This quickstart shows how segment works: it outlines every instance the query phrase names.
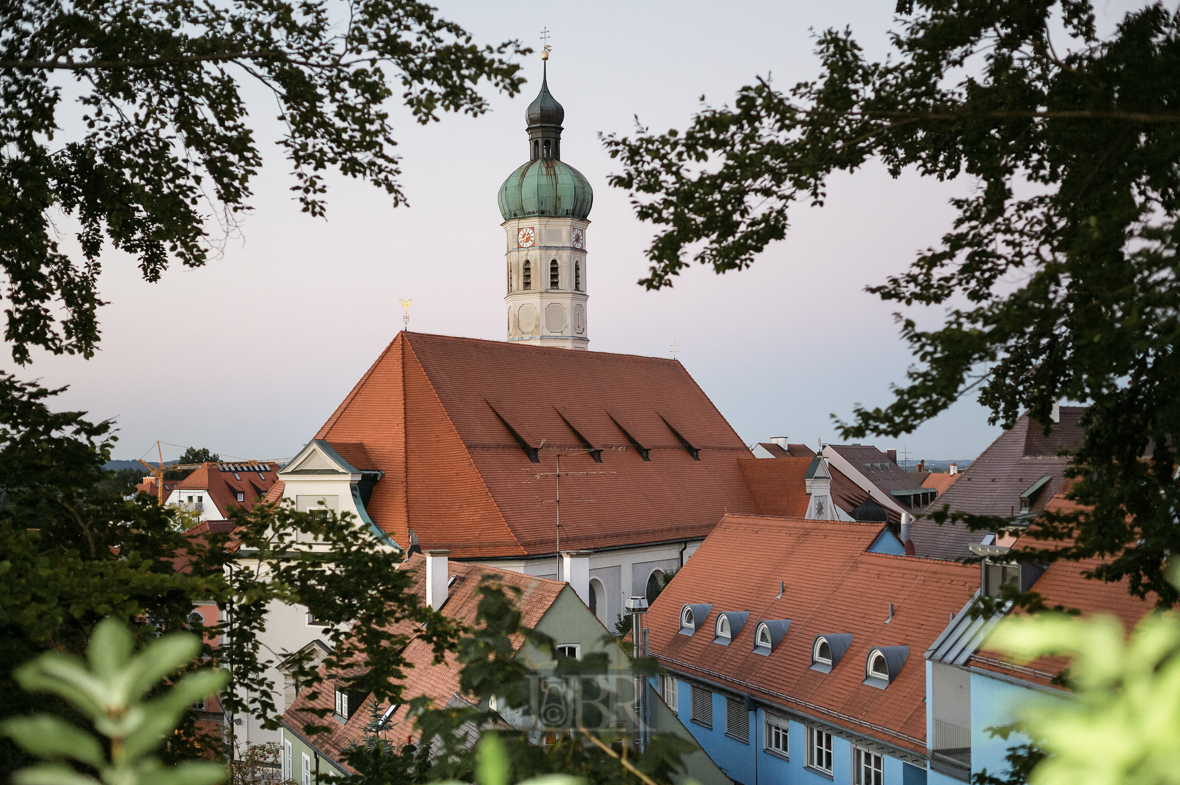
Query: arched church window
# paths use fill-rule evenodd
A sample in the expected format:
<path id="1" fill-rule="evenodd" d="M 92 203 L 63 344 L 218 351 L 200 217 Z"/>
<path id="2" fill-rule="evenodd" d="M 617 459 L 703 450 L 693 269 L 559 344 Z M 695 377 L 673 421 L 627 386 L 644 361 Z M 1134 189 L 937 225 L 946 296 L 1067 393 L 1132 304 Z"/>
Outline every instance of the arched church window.
<path id="1" fill-rule="evenodd" d="M 558 261 L 555 259 L 551 261 L 550 268 L 550 289 L 556 289 L 560 288 L 560 278 Z"/>
<path id="2" fill-rule="evenodd" d="M 533 154 L 532 156 L 534 160 L 540 157 L 540 142 L 535 140 L 534 139 L 533 146 Z"/>
<path id="3" fill-rule="evenodd" d="M 531 263 L 529 260 L 525 260 L 523 264 L 522 279 L 522 288 L 525 290 L 531 290 Z"/>
<path id="4" fill-rule="evenodd" d="M 550 140 L 544 140 L 544 157 L 547 159 L 551 157 L 551 144 Z"/>
<path id="5" fill-rule="evenodd" d="M 575 287 L 574 285 L 575 291 L 582 291 L 580 271 L 580 261 L 575 261 Z"/>

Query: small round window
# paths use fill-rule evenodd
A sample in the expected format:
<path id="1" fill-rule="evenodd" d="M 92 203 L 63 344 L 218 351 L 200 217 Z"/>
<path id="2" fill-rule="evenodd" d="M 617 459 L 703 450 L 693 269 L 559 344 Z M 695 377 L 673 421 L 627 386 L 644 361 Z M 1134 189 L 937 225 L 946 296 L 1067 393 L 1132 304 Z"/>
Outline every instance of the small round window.
<path id="1" fill-rule="evenodd" d="M 681 624 L 682 628 L 691 629 L 695 629 L 694 615 L 692 609 L 686 606 L 682 611 L 681 620 Z"/>
<path id="2" fill-rule="evenodd" d="M 889 680 L 889 673 L 887 661 L 880 651 L 875 651 L 870 655 L 869 666 L 869 676 Z"/>
<path id="3" fill-rule="evenodd" d="M 813 662 L 831 665 L 832 661 L 831 650 L 827 640 L 821 637 L 817 639 L 813 649 Z"/>

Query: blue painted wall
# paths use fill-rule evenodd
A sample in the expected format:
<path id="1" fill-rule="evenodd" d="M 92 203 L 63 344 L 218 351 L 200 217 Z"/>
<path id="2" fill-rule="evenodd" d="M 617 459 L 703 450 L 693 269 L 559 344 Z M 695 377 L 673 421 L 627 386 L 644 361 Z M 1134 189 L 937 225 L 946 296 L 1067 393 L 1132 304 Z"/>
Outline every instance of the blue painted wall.
<path id="1" fill-rule="evenodd" d="M 748 714 L 750 744 L 746 744 L 725 735 L 725 695 L 713 692 L 713 728 L 707 728 L 691 721 L 691 686 L 683 681 L 678 681 L 677 698 L 679 718 L 710 757 L 730 778 L 743 785 L 826 785 L 852 782 L 852 743 L 836 735 L 833 740 L 833 773 L 831 777 L 806 768 L 806 726 L 800 722 L 790 721 L 788 726 L 789 758 L 764 750 L 765 712 L 761 707 Z M 885 756 L 884 761 L 885 785 L 929 785 L 925 769 L 905 764 L 901 760 Z"/>
<path id="2" fill-rule="evenodd" d="M 974 671 L 971 676 L 971 707 L 972 775 L 985 769 L 993 776 L 1002 776 L 1009 768 L 1005 758 L 1009 747 L 1028 742 L 1022 734 L 1012 734 L 1007 741 L 990 735 L 986 729 L 1010 723 L 1014 719 L 1016 710 L 1031 701 L 1057 701 L 1067 699 L 1036 690 L 1022 687 L 992 678 Z"/>

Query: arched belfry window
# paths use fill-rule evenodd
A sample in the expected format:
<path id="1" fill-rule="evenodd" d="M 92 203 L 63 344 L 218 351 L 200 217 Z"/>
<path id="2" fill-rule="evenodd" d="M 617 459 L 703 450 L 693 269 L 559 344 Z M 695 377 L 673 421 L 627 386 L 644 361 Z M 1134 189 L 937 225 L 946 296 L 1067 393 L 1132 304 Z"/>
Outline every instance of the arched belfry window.
<path id="1" fill-rule="evenodd" d="M 551 140 L 544 140 L 543 144 L 544 146 L 544 157 L 547 159 L 551 157 Z"/>
<path id="2" fill-rule="evenodd" d="M 525 290 L 531 290 L 531 262 L 526 259 L 523 264 L 522 277 L 522 288 Z"/>
<path id="3" fill-rule="evenodd" d="M 580 261 L 575 261 L 575 273 L 574 284 L 575 291 L 582 291 L 581 278 L 581 274 Z"/>
<path id="4" fill-rule="evenodd" d="M 534 160 L 540 157 L 540 142 L 534 139 L 533 146 L 533 153 L 532 157 Z"/>
<path id="5" fill-rule="evenodd" d="M 560 288 L 560 278 L 558 261 L 555 259 L 551 261 L 550 268 L 550 289 L 556 289 Z"/>

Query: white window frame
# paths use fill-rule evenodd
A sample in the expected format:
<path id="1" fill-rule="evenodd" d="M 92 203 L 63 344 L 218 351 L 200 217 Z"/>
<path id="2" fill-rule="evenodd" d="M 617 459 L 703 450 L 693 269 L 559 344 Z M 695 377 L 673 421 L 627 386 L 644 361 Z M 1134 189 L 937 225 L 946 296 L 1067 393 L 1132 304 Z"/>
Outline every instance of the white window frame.
<path id="1" fill-rule="evenodd" d="M 829 775 L 833 773 L 834 738 L 831 733 L 820 728 L 808 726 L 807 731 L 807 766 L 815 770 Z"/>
<path id="2" fill-rule="evenodd" d="M 866 676 L 868 678 L 876 679 L 888 682 L 890 678 L 888 662 L 879 650 L 875 650 L 870 653 Z M 879 661 L 883 664 L 884 673 L 877 673 L 873 666 Z"/>
<path id="3" fill-rule="evenodd" d="M 757 627 L 755 638 L 755 645 L 761 648 L 770 649 L 772 645 L 771 635 L 768 627 L 764 622 Z M 765 635 L 765 640 L 762 639 Z"/>
<path id="4" fill-rule="evenodd" d="M 681 612 L 681 629 L 695 630 L 695 614 L 690 606 L 685 606 Z"/>
<path id="5" fill-rule="evenodd" d="M 292 779 L 292 742 L 288 739 L 284 738 L 283 743 L 283 756 L 281 762 L 281 772 L 284 782 Z"/>
<path id="6" fill-rule="evenodd" d="M 716 624 L 715 633 L 717 638 L 731 639 L 731 626 L 726 614 L 720 614 Z"/>
<path id="7" fill-rule="evenodd" d="M 789 759 L 789 721 L 766 714 L 764 725 L 764 749 L 773 754 Z"/>
<path id="8" fill-rule="evenodd" d="M 580 660 L 580 644 L 574 643 L 565 643 L 561 644 L 556 644 L 555 648 L 557 653 L 560 657 L 562 654 L 575 660 Z M 573 653 L 571 654 L 567 652 L 572 649 Z"/>
<path id="9" fill-rule="evenodd" d="M 852 779 L 853 785 L 884 785 L 884 756 L 880 754 L 858 746 L 853 746 L 853 775 Z"/>
<path id="10" fill-rule="evenodd" d="M 678 680 L 670 676 L 663 676 L 662 692 L 662 696 L 667 706 L 674 712 L 678 712 Z"/>
<path id="11" fill-rule="evenodd" d="M 342 691 L 339 687 L 335 687 L 335 714 L 345 720 L 349 717 L 348 694 L 346 691 Z"/>
<path id="12" fill-rule="evenodd" d="M 831 666 L 832 664 L 831 649 L 830 645 L 823 636 L 818 636 L 813 646 L 812 657 L 813 664 L 823 664 Z M 829 656 L 825 657 L 819 653 L 822 646 L 827 646 Z"/>
<path id="13" fill-rule="evenodd" d="M 302 753 L 302 764 L 301 781 L 302 785 L 311 785 L 312 780 L 311 757 L 306 753 Z"/>

